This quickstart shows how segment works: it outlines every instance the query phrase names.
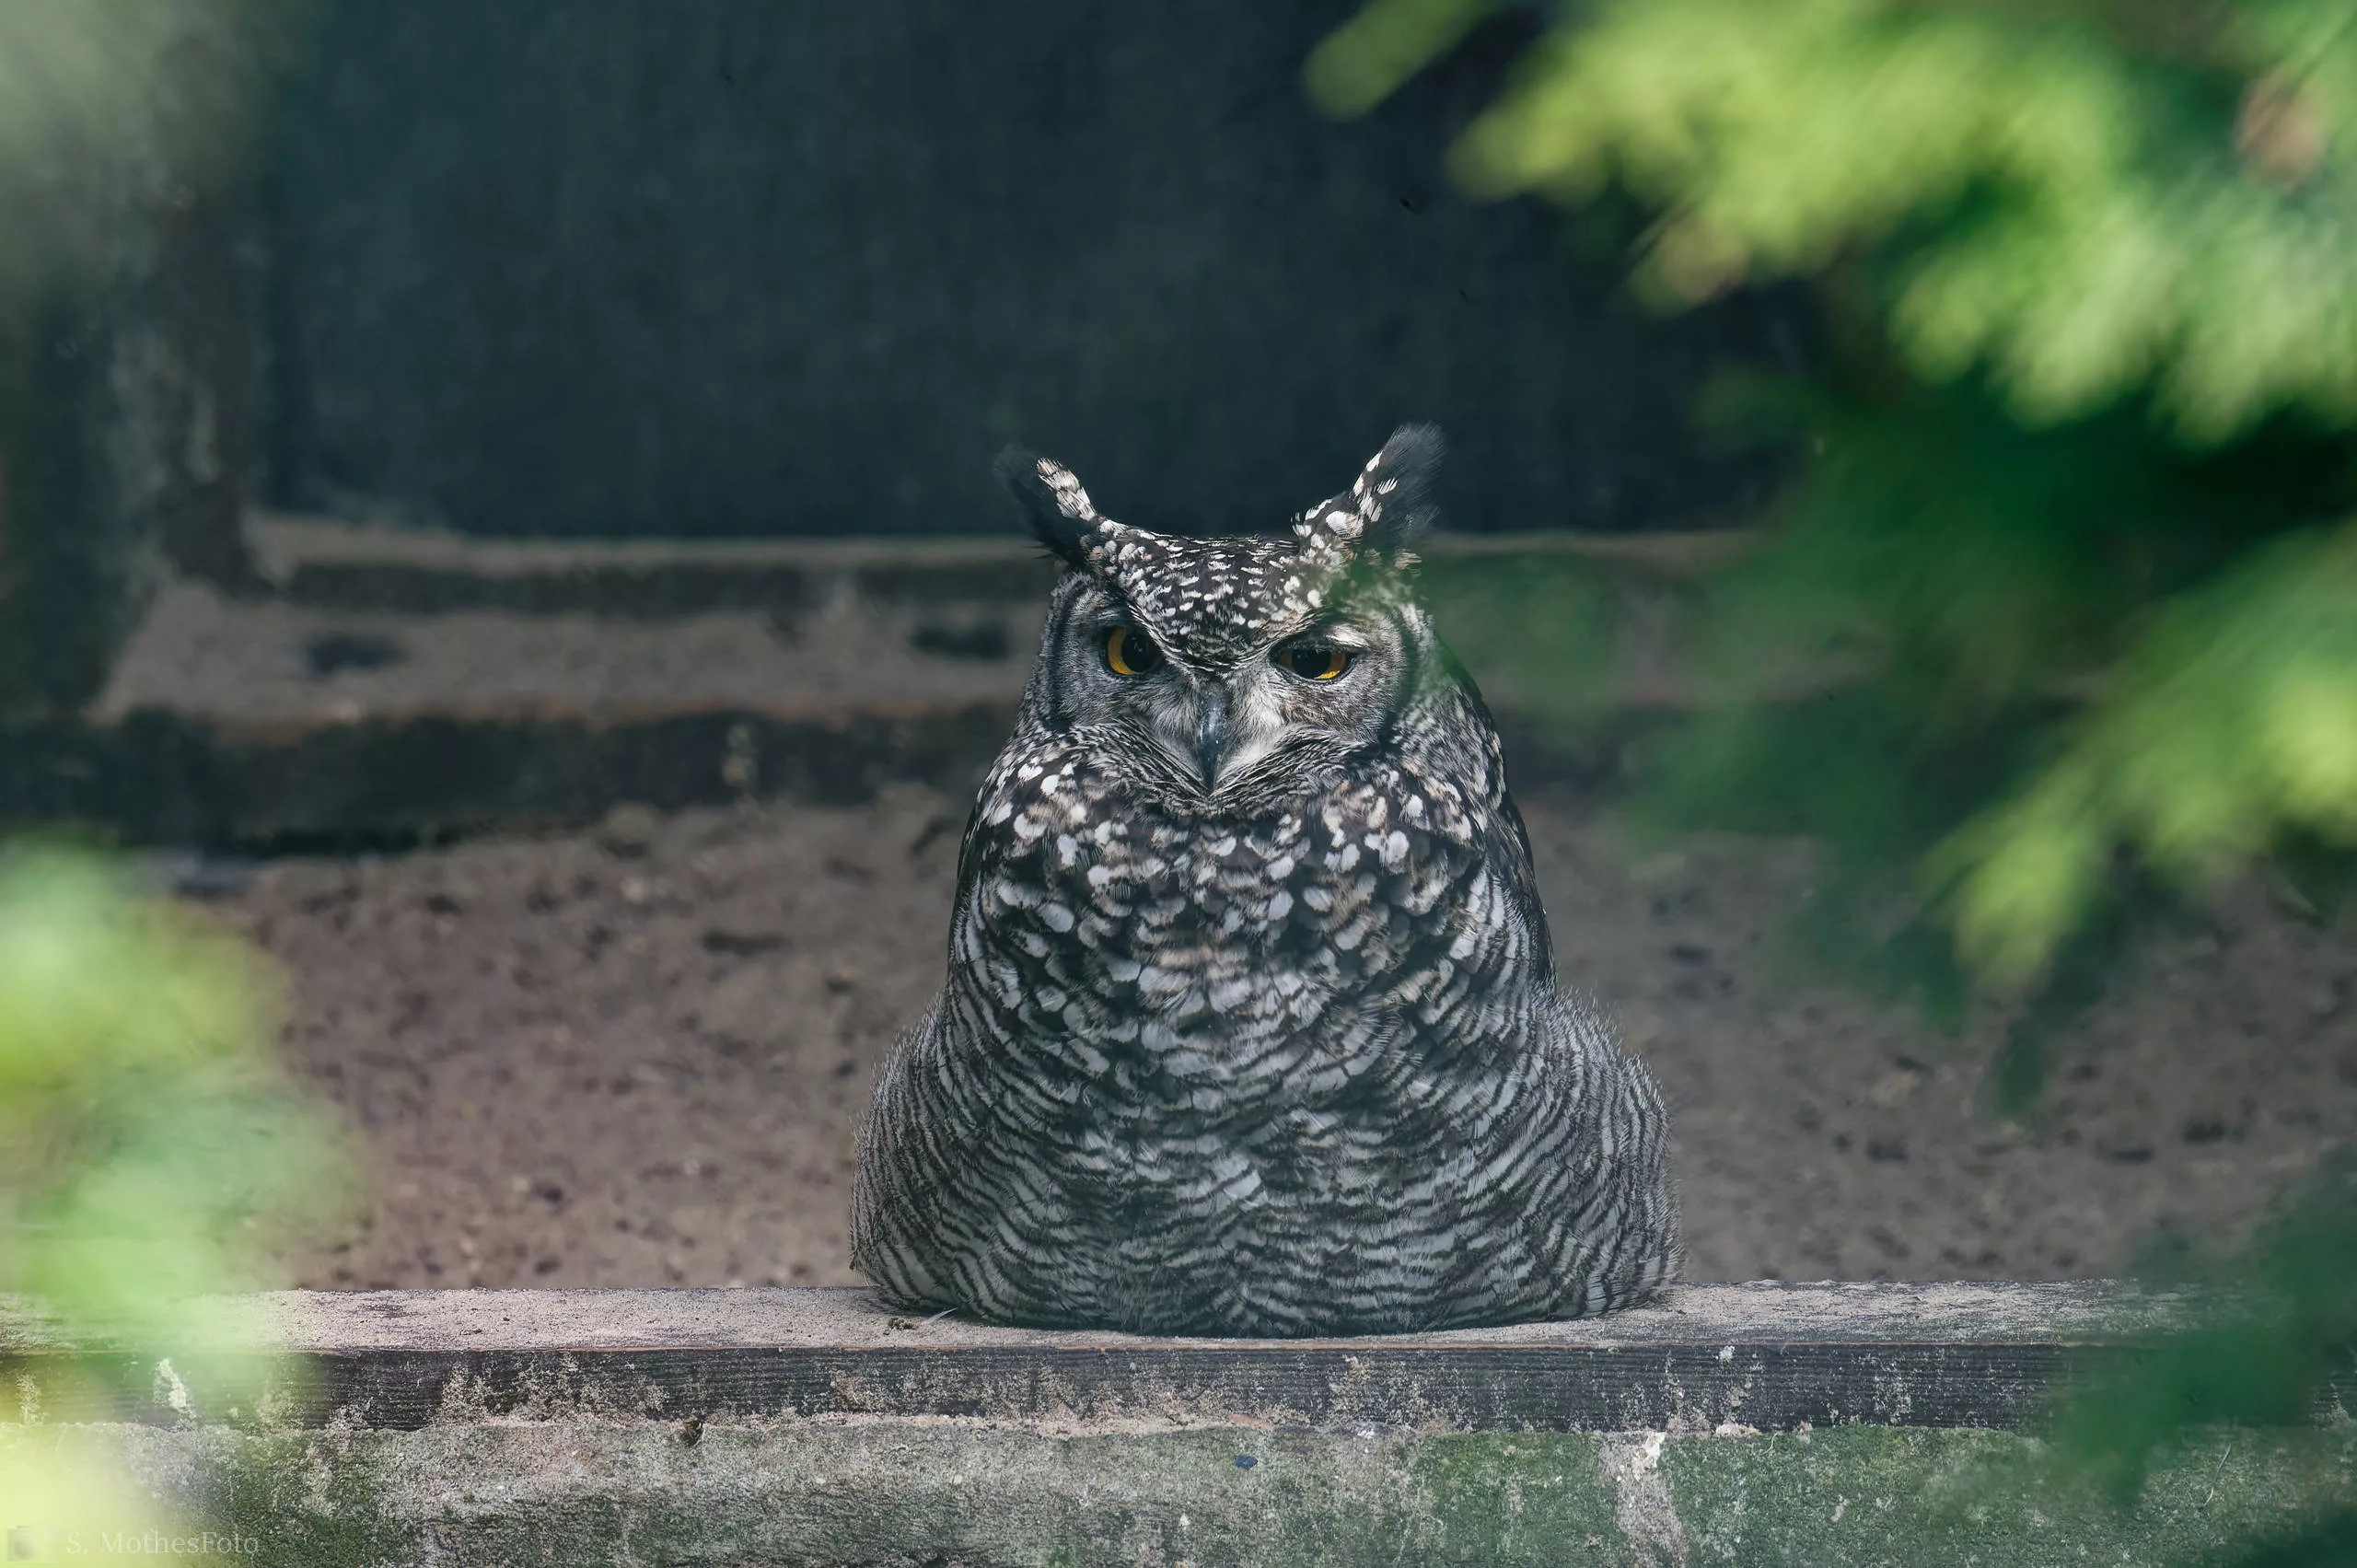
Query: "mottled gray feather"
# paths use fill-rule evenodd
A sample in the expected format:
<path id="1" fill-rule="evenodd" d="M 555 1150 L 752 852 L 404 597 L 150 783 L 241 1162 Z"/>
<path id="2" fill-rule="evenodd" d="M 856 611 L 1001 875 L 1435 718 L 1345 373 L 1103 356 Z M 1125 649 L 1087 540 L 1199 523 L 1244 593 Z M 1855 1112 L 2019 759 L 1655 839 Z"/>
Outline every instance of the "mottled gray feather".
<path id="1" fill-rule="evenodd" d="M 982 786 L 962 851 L 946 985 L 884 1066 L 862 1137 L 853 1213 L 853 1260 L 896 1303 L 1010 1321 L 1185 1333 L 1284 1335 L 1403 1330 L 1576 1316 L 1641 1301 L 1673 1274 L 1680 1252 L 1659 1096 L 1592 1006 L 1559 988 L 1523 825 L 1506 791 L 1492 724 L 1413 596 L 1410 545 L 1429 524 L 1437 432 L 1409 426 L 1344 494 L 1300 515 L 1290 539 L 1184 540 L 1102 518 L 1067 471 L 1025 454 L 1005 462 L 1042 535 L 1067 561 L 1014 734 Z M 1239 713 L 1237 769 L 1203 778 L 1177 740 L 1214 700 Z M 1309 636 L 1362 647 L 1347 680 L 1313 684 L 1273 670 L 1271 653 Z M 1168 657 L 1166 668 L 1125 684 L 1089 661 L 1109 624 L 1136 626 Z"/>

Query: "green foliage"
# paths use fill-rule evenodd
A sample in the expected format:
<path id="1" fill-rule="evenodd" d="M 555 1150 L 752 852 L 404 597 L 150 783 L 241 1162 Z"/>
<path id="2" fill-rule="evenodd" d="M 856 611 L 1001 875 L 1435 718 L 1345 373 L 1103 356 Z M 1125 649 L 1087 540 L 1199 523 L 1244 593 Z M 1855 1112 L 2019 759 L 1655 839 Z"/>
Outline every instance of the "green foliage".
<path id="1" fill-rule="evenodd" d="M 2357 123 L 2357 38 L 2345 6 L 2318 0 L 2251 0 L 2219 17 L 2214 7 L 1899 4 L 1878 0 L 1618 0 L 1558 35 L 1518 87 L 1467 135 L 1457 164 L 1469 185 L 1496 193 L 1535 189 L 1578 200 L 1616 177 L 1665 215 L 1645 250 L 1645 278 L 1670 298 L 1700 298 L 1747 275 L 1818 272 L 1849 250 L 1898 241 L 1887 301 L 1896 343 L 1933 379 L 1987 364 L 2021 413 L 2038 421 L 2088 412 L 2158 378 L 2163 401 L 2186 432 L 2212 440 L 2236 435 L 2284 402 L 2303 403 L 2337 421 L 2357 416 L 2357 309 L 2346 269 L 2357 194 L 2341 156 Z M 1314 81 L 1327 103 L 1351 110 L 1402 75 L 1407 48 L 1454 41 L 1468 6 L 1393 0 L 1363 17 L 1319 52 Z"/>
<path id="2" fill-rule="evenodd" d="M 2238 1256 L 2215 1260 L 2156 1254 L 2142 1272 L 2156 1284 L 2205 1287 L 2223 1294 L 2231 1304 L 2131 1365 L 2115 1367 L 2073 1395 L 2060 1409 L 2051 1433 L 2062 1471 L 2094 1481 L 2117 1498 L 2130 1498 L 2152 1470 L 2202 1427 L 2234 1425 L 2294 1428 L 2308 1425 L 2339 1380 L 2357 1370 L 2357 1159 L 2337 1158 Z"/>
<path id="3" fill-rule="evenodd" d="M 2219 1429 L 2268 1428 L 2307 1435 L 2316 1446 L 2340 1446 L 2346 1438 L 2313 1426 L 2319 1410 L 2345 1396 L 2349 1378 L 2357 1374 L 2357 1160 L 2344 1156 L 2330 1162 L 2304 1192 L 2238 1256 L 2222 1259 L 2155 1256 L 2145 1272 L 2157 1283 L 2201 1287 L 2212 1302 L 2223 1300 L 2199 1325 L 2165 1341 L 2147 1354 L 2097 1375 L 2064 1399 L 2053 1415 L 2049 1473 L 2061 1482 L 2091 1486 L 2122 1507 L 2131 1504 L 2147 1479 Z M 2280 1533 L 2209 1561 L 2243 1568 L 2342 1565 L 2357 1560 L 2357 1512 L 2340 1509 L 2287 1521 Z"/>
<path id="4" fill-rule="evenodd" d="M 1949 840 L 1934 866 L 1956 879 L 1956 921 L 1963 947 L 2000 980 L 2019 980 L 2046 959 L 2050 933 L 2077 926 L 2111 844 L 2135 842 L 2156 868 L 2187 882 L 2207 879 L 2262 853 L 2289 830 L 2339 844 L 2357 840 L 2357 527 L 2344 524 L 2277 540 L 2215 581 L 2161 604 L 2116 665 L 2116 691 L 2068 726 L 2065 750 L 2016 796 Z"/>
<path id="5" fill-rule="evenodd" d="M 99 861 L 61 850 L 19 848 L 0 854 L 0 1291 L 30 1295 L 65 1319 L 164 1347 L 198 1327 L 187 1316 L 200 1295 L 251 1287 L 261 1253 L 282 1230 L 334 1201 L 339 1163 L 324 1124 L 284 1084 L 270 1055 L 273 986 L 255 954 L 157 903 L 138 899 Z"/>
<path id="6" fill-rule="evenodd" d="M 2008 1109 L 2037 1095 L 2055 1036 L 2102 988 L 2142 920 L 2240 868 L 2263 867 L 2288 901 L 2329 920 L 2357 877 L 2357 7 L 2343 0 L 1566 0 L 1559 24 L 1454 151 L 1457 174 L 1477 192 L 1634 202 L 1655 215 L 1638 245 L 1637 289 L 1671 308 L 1755 281 L 1807 278 L 1819 311 L 1819 363 L 1799 388 L 1736 380 L 1718 390 L 1713 414 L 1805 453 L 1751 561 L 1719 583 L 1701 614 L 1713 703 L 1655 755 L 1641 811 L 1659 823 L 1811 835 L 1823 850 L 1820 892 L 1798 927 L 1805 945 L 1955 1024 L 1978 986 L 2007 999 L 1991 1092 Z M 2243 1255 L 2170 1275 L 2233 1288 L 2230 1307 L 2078 1394 L 2056 1417 L 2052 1476 L 2121 1500 L 2221 1426 L 2302 1430 L 2357 1367 L 2357 1164 L 2338 1162 Z M 1310 87 L 1336 111 L 1361 111 L 1468 26 L 1465 0 L 1382 0 L 1320 49 Z M 2357 1562 L 2357 1514 L 2309 1516 L 2223 1560 L 2249 1567 Z"/>
<path id="7" fill-rule="evenodd" d="M 275 988 L 258 954 L 159 901 L 138 897 L 109 863 L 59 847 L 0 846 L 0 1295 L 40 1308 L 73 1337 L 95 1336 L 148 1355 L 198 1352 L 241 1326 L 218 1318 L 226 1304 L 205 1294 L 254 1288 L 267 1250 L 287 1227 L 323 1218 L 348 1190 L 326 1121 L 284 1083 L 271 1056 Z M 100 1530 L 182 1534 L 189 1522 L 64 1431 L 0 1449 L 0 1495 L 17 1509 L 9 1523 L 97 1540 Z"/>
<path id="8" fill-rule="evenodd" d="M 1665 785 L 1695 821 L 1744 816 L 1794 792 L 1784 773 L 1813 720 L 1792 703 L 1794 689 L 1862 682 L 1881 719 L 1856 764 L 1824 748 L 1807 754 L 1844 807 L 1811 820 L 1851 869 L 1907 858 L 1917 912 L 1881 921 L 1886 935 L 1948 929 L 1971 973 L 2003 992 L 2040 997 L 2112 908 L 2125 861 L 2186 889 L 2294 844 L 2357 846 L 2357 9 L 2337 0 L 2023 4 L 2010 0 L 1598 0 L 1573 6 L 1455 150 L 1456 169 L 1477 191 L 1634 200 L 1655 215 L 1639 244 L 1637 286 L 1672 308 L 1778 276 L 1813 279 L 1824 330 L 1820 370 L 1804 388 L 1724 388 L 1721 417 L 1799 436 L 1812 456 L 1772 521 L 1771 543 L 1711 605 L 1722 711 Z M 1382 0 L 1320 47 L 1309 82 L 1331 109 L 1357 112 L 1480 17 L 1467 0 Z M 1874 804 L 1875 764 L 1885 791 L 1938 774 L 1931 801 Z"/>
<path id="9" fill-rule="evenodd" d="M 1611 703 L 1612 647 L 1616 631 L 1615 597 L 1590 563 L 1573 560 L 1504 566 L 1492 560 L 1426 563 L 1423 576 L 1451 648 L 1482 671 L 1490 697 L 1566 730 L 1577 731 L 1594 723 Z"/>
<path id="10" fill-rule="evenodd" d="M 11 215 L 0 246 L 0 304 L 17 291 L 108 266 L 110 252 L 133 240 L 124 215 L 186 195 L 161 187 L 211 181 L 230 168 L 250 133 L 268 77 L 289 55 L 301 0 L 11 0 L 0 8 L 0 208 Z"/>
<path id="11" fill-rule="evenodd" d="M 1318 47 L 1306 66 L 1306 81 L 1312 97 L 1329 112 L 1353 116 L 1374 107 L 1430 60 L 1452 46 L 1491 8 L 1491 0 L 1376 0 Z"/>

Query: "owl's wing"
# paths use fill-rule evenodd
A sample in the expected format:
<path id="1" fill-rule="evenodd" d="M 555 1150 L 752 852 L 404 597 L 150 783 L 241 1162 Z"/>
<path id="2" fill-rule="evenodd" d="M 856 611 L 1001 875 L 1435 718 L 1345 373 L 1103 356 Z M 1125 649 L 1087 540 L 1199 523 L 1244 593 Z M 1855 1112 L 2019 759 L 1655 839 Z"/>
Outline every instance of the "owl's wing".
<path id="1" fill-rule="evenodd" d="M 980 829 L 985 808 L 992 797 L 987 787 L 979 796 L 968 816 L 961 838 L 953 909 L 961 909 L 966 906 L 975 877 L 979 875 L 982 842 Z"/>
<path id="2" fill-rule="evenodd" d="M 1536 881 L 1534 856 L 1526 825 L 1511 795 L 1501 790 L 1492 809 L 1498 830 L 1489 835 L 1486 849 L 1487 865 L 1491 874 L 1508 889 L 1510 896 L 1528 931 L 1534 949 L 1550 978 L 1554 971 L 1551 935 Z"/>

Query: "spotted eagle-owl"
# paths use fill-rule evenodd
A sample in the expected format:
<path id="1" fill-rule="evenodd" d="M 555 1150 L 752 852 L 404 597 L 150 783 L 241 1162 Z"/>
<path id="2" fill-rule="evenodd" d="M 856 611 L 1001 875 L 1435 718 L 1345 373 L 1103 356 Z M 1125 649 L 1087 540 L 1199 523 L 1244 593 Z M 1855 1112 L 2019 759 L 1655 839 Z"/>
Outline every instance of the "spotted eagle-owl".
<path id="1" fill-rule="evenodd" d="M 1659 1096 L 1593 1009 L 1559 988 L 1528 846 L 1486 709 L 1413 594 L 1411 545 L 1431 526 L 1435 429 L 1399 430 L 1345 493 L 1298 516 L 1287 539 L 1158 535 L 1100 517 L 1074 476 L 1053 462 L 1010 451 L 1000 469 L 1063 564 L 1014 733 L 983 784 L 962 846 L 946 985 L 883 1066 L 861 1143 L 853 1223 L 853 1260 L 893 1303 L 1008 1321 L 1159 1332 L 1263 1335 L 1395 1331 L 1577 1316 L 1639 1302 L 1671 1276 L 1680 1254 Z"/>

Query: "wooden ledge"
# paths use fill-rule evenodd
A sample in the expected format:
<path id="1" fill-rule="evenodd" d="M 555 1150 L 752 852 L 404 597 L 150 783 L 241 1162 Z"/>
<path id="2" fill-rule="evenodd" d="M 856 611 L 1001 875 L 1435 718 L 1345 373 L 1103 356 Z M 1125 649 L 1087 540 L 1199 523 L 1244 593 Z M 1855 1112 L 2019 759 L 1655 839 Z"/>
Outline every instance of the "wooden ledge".
<path id="1" fill-rule="evenodd" d="M 1042 598 L 1054 579 L 1054 563 L 1009 523 L 1004 531 L 970 536 L 717 540 L 691 537 L 609 540 L 497 538 L 276 515 L 252 519 L 248 528 L 277 595 L 295 604 L 350 611 L 435 613 L 471 609 L 656 619 L 723 610 L 754 610 L 793 615 L 845 592 L 886 603 Z M 1585 562 L 1601 571 L 1643 579 L 1676 580 L 1710 575 L 1757 548 L 1756 529 L 1713 528 L 1646 534 L 1591 534 L 1562 529 L 1432 536 L 1419 551 L 1434 566 L 1532 558 Z"/>
<path id="2" fill-rule="evenodd" d="M 240 1336 L 168 1366 L 108 1345 L 75 1348 L 22 1312 L 0 1320 L 1 1418 L 101 1419 L 174 1424 L 246 1420 L 256 1368 L 273 1353 L 296 1357 L 262 1404 L 273 1425 L 403 1429 L 476 1420 L 961 1417 L 1019 1424 L 1180 1425 L 1222 1423 L 1309 1430 L 1793 1431 L 1846 1423 L 2005 1429 L 2035 1417 L 2057 1376 L 2086 1357 L 2130 1347 L 2181 1316 L 2178 1301 L 2106 1282 L 1695 1285 L 1674 1290 L 1660 1305 L 1596 1319 L 1401 1336 L 1292 1341 L 1178 1339 L 1013 1329 L 888 1314 L 859 1289 L 291 1293 L 230 1302 Z"/>

